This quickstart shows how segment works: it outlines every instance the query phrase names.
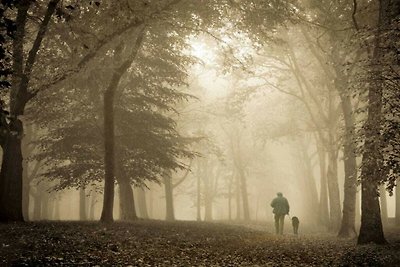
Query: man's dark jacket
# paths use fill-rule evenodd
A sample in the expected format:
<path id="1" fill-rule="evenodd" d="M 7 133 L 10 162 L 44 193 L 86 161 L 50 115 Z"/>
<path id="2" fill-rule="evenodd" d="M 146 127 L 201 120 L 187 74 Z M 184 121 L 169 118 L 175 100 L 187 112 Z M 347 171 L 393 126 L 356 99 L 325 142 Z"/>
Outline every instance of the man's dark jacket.
<path id="1" fill-rule="evenodd" d="M 281 196 L 277 196 L 279 197 L 274 198 L 272 202 L 271 203 L 271 207 L 273 207 L 273 213 L 277 215 L 284 215 L 289 213 L 289 205 L 288 201 L 285 197 Z"/>

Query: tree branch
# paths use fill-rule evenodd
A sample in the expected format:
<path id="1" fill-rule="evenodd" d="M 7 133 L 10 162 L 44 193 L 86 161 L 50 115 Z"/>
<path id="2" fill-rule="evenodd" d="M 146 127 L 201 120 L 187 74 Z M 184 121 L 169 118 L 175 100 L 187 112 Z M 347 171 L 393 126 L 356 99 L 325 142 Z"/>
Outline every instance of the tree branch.
<path id="1" fill-rule="evenodd" d="M 43 20 L 39 27 L 39 29 L 31 49 L 28 56 L 25 66 L 25 70 L 24 75 L 28 77 L 30 76 L 32 69 L 33 66 L 35 62 L 36 56 L 46 32 L 49 23 L 52 16 L 55 11 L 57 5 L 60 0 L 51 0 L 49 3 Z"/>
<path id="2" fill-rule="evenodd" d="M 75 68 L 68 71 L 63 75 L 60 76 L 54 80 L 48 83 L 41 86 L 35 90 L 30 93 L 30 98 L 34 97 L 39 91 L 47 89 L 60 83 L 71 77 L 75 74 L 80 72 L 80 70 L 84 68 L 92 59 L 96 57 L 100 50 L 108 44 L 112 43 L 118 36 L 120 36 L 129 30 L 140 26 L 145 24 L 149 19 L 153 18 L 163 12 L 164 12 L 173 6 L 184 0 L 174 0 L 169 3 L 162 8 L 149 15 L 147 19 L 140 20 L 136 19 L 124 27 L 108 35 L 99 41 L 92 51 L 82 58 Z"/>
<path id="3" fill-rule="evenodd" d="M 187 177 L 190 172 L 190 168 L 192 164 L 193 160 L 193 157 L 190 161 L 190 162 L 187 169 L 186 170 L 185 174 L 174 184 L 173 183 L 172 187 L 175 188 L 181 184 Z"/>
<path id="4" fill-rule="evenodd" d="M 359 26 L 355 16 L 357 11 L 357 0 L 353 0 L 353 6 L 352 19 L 354 26 L 357 31 L 359 31 Z"/>

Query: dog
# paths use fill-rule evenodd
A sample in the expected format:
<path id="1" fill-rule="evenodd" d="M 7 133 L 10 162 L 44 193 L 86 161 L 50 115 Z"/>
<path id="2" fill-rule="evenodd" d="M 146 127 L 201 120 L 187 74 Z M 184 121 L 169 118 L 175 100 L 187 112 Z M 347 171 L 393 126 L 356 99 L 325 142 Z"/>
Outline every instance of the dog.
<path id="1" fill-rule="evenodd" d="M 300 224 L 298 217 L 294 216 L 290 219 L 292 219 L 292 223 L 293 229 L 294 234 L 296 235 L 298 234 L 299 222 Z"/>

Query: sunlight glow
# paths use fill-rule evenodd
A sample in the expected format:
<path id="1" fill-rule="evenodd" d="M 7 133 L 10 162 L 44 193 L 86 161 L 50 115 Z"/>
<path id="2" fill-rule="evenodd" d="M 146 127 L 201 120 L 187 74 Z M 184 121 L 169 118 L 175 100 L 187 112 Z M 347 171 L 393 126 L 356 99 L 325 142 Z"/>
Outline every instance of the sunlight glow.
<path id="1" fill-rule="evenodd" d="M 191 49 L 190 53 L 201 61 L 203 64 L 210 65 L 214 63 L 216 59 L 216 55 L 210 45 L 206 43 L 199 40 L 192 40 L 190 41 Z"/>

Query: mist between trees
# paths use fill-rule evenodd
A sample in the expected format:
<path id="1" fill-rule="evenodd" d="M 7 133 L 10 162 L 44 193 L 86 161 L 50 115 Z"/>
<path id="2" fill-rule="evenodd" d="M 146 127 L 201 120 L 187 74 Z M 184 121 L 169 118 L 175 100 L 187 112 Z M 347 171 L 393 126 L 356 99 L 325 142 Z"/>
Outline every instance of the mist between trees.
<path id="1" fill-rule="evenodd" d="M 345 238 L 358 236 L 358 243 L 386 243 L 383 230 L 388 225 L 400 225 L 400 193 L 396 185 L 399 174 L 400 145 L 399 34 L 399 1 L 330 1 L 322 0 L 292 1 L 231 0 L 93 1 L 1 1 L 1 131 L 2 163 L 0 175 L 0 220 L 4 222 L 42 220 L 97 220 L 110 223 L 115 219 L 128 221 L 143 218 L 174 220 L 273 221 L 269 203 L 281 191 L 291 204 L 290 214 L 298 216 L 303 223 Z"/>

